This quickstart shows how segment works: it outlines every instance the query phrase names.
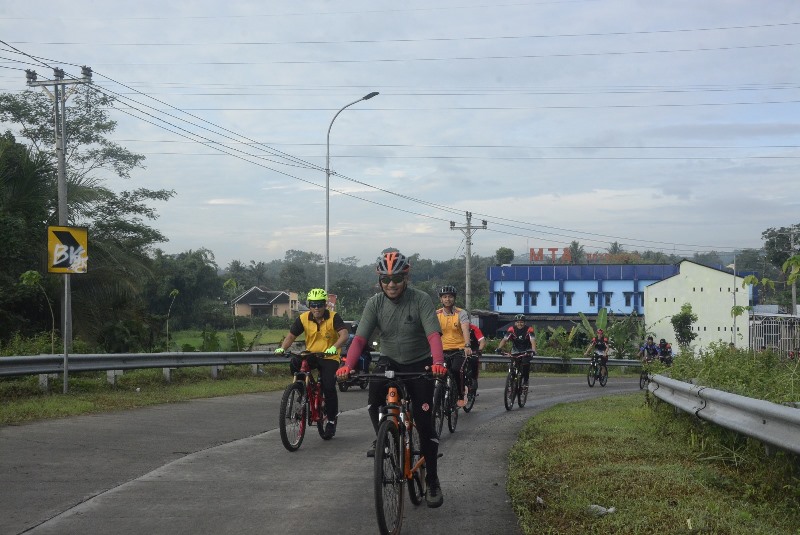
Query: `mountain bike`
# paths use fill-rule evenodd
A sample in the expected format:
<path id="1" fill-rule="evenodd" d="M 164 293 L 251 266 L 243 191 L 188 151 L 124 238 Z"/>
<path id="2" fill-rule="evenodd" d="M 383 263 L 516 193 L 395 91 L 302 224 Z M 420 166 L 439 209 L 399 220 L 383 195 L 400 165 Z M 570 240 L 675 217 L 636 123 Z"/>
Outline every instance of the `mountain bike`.
<path id="1" fill-rule="evenodd" d="M 281 440 L 285 448 L 291 452 L 297 451 L 302 443 L 308 425 L 316 424 L 320 435 L 323 440 L 329 440 L 333 437 L 326 432 L 326 425 L 329 421 L 321 381 L 315 378 L 308 363 L 308 358 L 313 356 L 321 359 L 325 357 L 325 353 L 314 353 L 305 351 L 300 353 L 287 352 L 287 355 L 300 357 L 302 361 L 300 371 L 294 374 L 294 381 L 285 388 L 280 404 L 279 425 Z"/>
<path id="2" fill-rule="evenodd" d="M 388 379 L 386 405 L 380 409 L 380 423 L 375 446 L 374 473 L 374 493 L 376 512 L 380 534 L 399 534 L 402 524 L 404 497 L 403 488 L 407 483 L 409 498 L 414 505 L 419 505 L 426 493 L 425 460 L 421 453 L 419 435 L 413 419 L 411 400 L 406 387 L 405 381 L 421 378 L 431 378 L 430 372 L 397 372 L 388 370 L 381 374 L 369 374 L 370 378 Z"/>
<path id="3" fill-rule="evenodd" d="M 446 416 L 448 423 L 448 428 L 451 433 L 455 432 L 457 425 L 459 408 L 457 404 L 458 398 L 458 388 L 454 373 L 451 368 L 452 364 L 452 356 L 445 355 L 445 366 L 448 370 L 446 375 L 442 378 L 437 378 L 434 390 L 433 403 L 432 409 L 434 428 L 434 432 L 437 438 L 441 436 L 441 431 Z"/>
<path id="4" fill-rule="evenodd" d="M 528 390 L 527 386 L 522 384 L 522 359 L 526 357 L 531 357 L 532 351 L 523 351 L 525 352 L 508 353 L 504 352 L 503 355 L 510 357 L 508 372 L 505 385 L 504 399 L 504 403 L 506 410 L 512 410 L 515 400 L 520 408 L 524 406 L 527 400 Z"/>
<path id="5" fill-rule="evenodd" d="M 475 377 L 475 373 L 480 353 L 473 352 L 473 354 L 465 358 L 463 373 L 464 373 L 464 385 L 466 393 L 466 403 L 463 409 L 465 413 L 469 413 L 473 407 L 477 393 L 478 383 Z"/>
<path id="6" fill-rule="evenodd" d="M 601 363 L 601 359 L 603 355 L 603 351 L 596 350 L 590 362 L 589 369 L 587 373 L 587 381 L 589 386 L 593 387 L 596 380 L 599 380 L 601 387 L 606 387 L 608 376 L 608 370 L 606 365 Z"/>
<path id="7" fill-rule="evenodd" d="M 654 362 L 655 358 L 648 355 L 643 358 L 642 363 L 642 368 L 640 373 L 639 384 L 640 389 L 646 389 L 650 382 L 650 364 Z"/>
<path id="8" fill-rule="evenodd" d="M 369 379 L 364 375 L 370 371 L 363 368 L 364 363 L 362 359 L 360 359 L 358 365 L 359 367 L 354 374 L 350 374 L 346 380 L 338 382 L 339 391 L 345 392 L 352 386 L 359 386 L 359 388 L 363 390 L 367 388 L 369 384 Z M 340 363 L 340 367 L 345 366 L 345 360 L 343 357 Z"/>

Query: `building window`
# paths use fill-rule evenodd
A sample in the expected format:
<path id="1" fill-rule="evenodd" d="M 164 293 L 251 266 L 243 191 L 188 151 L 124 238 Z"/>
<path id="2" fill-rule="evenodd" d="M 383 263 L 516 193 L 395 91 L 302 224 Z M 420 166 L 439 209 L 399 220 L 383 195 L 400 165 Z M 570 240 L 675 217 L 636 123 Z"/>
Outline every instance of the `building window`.
<path id="1" fill-rule="evenodd" d="M 625 305 L 626 307 L 630 307 L 632 303 L 632 299 L 633 293 L 631 292 L 624 292 Z"/>
<path id="2" fill-rule="evenodd" d="M 575 292 L 565 292 L 566 306 L 572 306 L 572 301 L 574 293 Z"/>
<path id="3" fill-rule="evenodd" d="M 523 300 L 524 292 L 515 292 L 516 306 L 522 306 L 523 304 Z"/>
<path id="4" fill-rule="evenodd" d="M 596 306 L 596 292 L 588 292 L 589 302 L 589 306 L 593 307 Z"/>
<path id="5" fill-rule="evenodd" d="M 604 294 L 605 298 L 605 306 L 607 307 L 611 305 L 611 301 L 613 293 L 611 292 Z"/>
<path id="6" fill-rule="evenodd" d="M 537 302 L 538 292 L 532 292 L 528 295 L 530 295 L 531 305 L 533 307 L 537 306 Z"/>
<path id="7" fill-rule="evenodd" d="M 495 292 L 496 305 L 498 306 L 498 307 L 503 305 L 503 293 L 505 292 Z"/>
<path id="8" fill-rule="evenodd" d="M 550 292 L 551 302 L 551 306 L 556 306 L 557 304 L 557 302 L 558 292 Z"/>

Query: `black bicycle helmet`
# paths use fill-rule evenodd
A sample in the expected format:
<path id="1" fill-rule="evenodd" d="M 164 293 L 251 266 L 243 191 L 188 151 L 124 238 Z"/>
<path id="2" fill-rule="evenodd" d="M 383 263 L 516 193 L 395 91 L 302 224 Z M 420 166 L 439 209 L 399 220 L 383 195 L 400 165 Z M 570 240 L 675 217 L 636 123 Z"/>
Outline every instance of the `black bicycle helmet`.
<path id="1" fill-rule="evenodd" d="M 526 319 L 524 315 L 522 314 L 518 314 L 514 316 L 514 321 L 526 321 Z"/>
<path id="2" fill-rule="evenodd" d="M 454 296 L 454 297 L 457 296 L 457 291 L 455 287 L 450 285 L 445 285 L 440 288 L 439 292 L 439 296 L 450 294 Z"/>
<path id="3" fill-rule="evenodd" d="M 406 257 L 396 249 L 390 249 L 382 252 L 377 261 L 376 270 L 379 276 L 401 274 L 408 273 L 411 267 Z"/>

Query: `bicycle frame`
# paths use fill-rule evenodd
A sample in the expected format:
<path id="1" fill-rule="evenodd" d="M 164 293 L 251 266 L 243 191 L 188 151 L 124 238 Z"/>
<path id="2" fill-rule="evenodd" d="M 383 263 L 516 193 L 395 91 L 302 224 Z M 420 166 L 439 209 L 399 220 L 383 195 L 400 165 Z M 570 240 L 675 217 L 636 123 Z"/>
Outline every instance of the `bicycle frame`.
<path id="1" fill-rule="evenodd" d="M 299 372 L 295 373 L 295 380 L 304 383 L 309 409 L 308 418 L 308 423 L 311 424 L 318 422 L 321 416 L 321 407 L 322 395 L 321 382 L 313 376 L 313 373 L 309 366 L 307 358 L 303 358 Z"/>
<path id="2" fill-rule="evenodd" d="M 404 385 L 391 383 L 388 388 L 386 399 L 385 413 L 383 413 L 381 419 L 390 418 L 394 420 L 396 425 L 405 429 L 402 433 L 404 455 L 403 472 L 406 480 L 411 480 L 415 472 L 419 471 L 421 467 L 425 465 L 425 458 L 421 455 L 419 460 L 412 465 L 412 454 L 410 440 L 413 424 L 413 417 L 409 408 L 408 396 L 406 391 Z"/>

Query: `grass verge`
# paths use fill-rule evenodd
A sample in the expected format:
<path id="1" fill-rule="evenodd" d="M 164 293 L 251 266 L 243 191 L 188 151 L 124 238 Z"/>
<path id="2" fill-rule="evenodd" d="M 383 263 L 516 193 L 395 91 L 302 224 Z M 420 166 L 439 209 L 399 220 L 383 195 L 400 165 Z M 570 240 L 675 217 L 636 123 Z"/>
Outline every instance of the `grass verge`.
<path id="1" fill-rule="evenodd" d="M 703 433 L 698 422 L 687 416 L 674 414 L 671 407 L 639 393 L 556 406 L 531 419 L 526 425 L 510 454 L 508 491 L 524 532 L 530 534 L 662 534 L 708 533 L 737 535 L 770 534 L 800 534 L 800 497 L 797 457 L 782 454 L 767 458 L 755 442 L 737 438 L 741 455 L 728 457 L 709 451 L 710 440 L 698 439 Z M 613 513 L 598 516 L 589 510 L 591 505 L 616 508 Z M 721 450 L 737 448 L 722 444 Z"/>

